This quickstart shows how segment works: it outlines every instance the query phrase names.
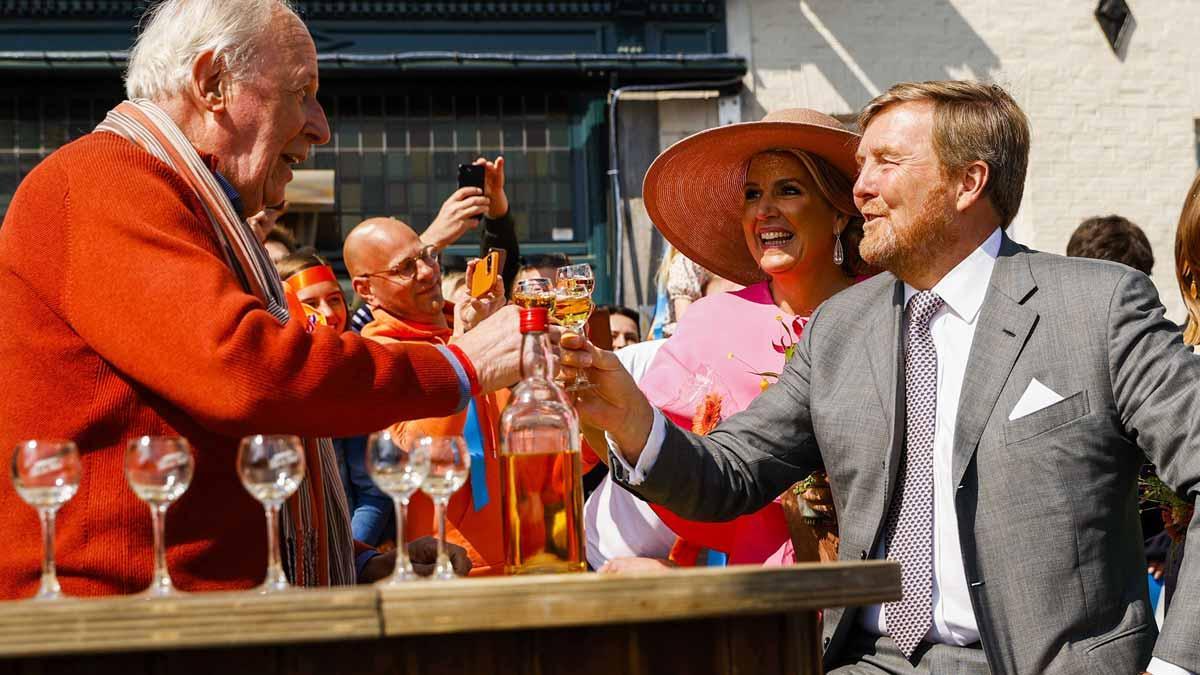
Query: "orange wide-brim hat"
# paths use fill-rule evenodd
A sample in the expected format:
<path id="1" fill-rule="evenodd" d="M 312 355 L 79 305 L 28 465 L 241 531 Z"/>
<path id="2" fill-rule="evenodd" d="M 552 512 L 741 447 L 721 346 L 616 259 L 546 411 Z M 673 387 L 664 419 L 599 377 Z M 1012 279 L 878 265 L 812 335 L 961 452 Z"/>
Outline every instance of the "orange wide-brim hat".
<path id="1" fill-rule="evenodd" d="M 769 150 L 802 150 L 822 158 L 852 181 L 857 175 L 856 153 L 860 137 L 832 117 L 809 109 L 796 108 L 768 114 L 762 121 L 734 124 L 702 131 L 677 142 L 657 157 L 648 170 L 643 185 L 643 198 L 649 217 L 665 238 L 684 255 L 717 275 L 744 285 L 752 284 L 767 278 L 747 249 L 742 226 L 743 187 L 750 159 L 757 154 Z"/>

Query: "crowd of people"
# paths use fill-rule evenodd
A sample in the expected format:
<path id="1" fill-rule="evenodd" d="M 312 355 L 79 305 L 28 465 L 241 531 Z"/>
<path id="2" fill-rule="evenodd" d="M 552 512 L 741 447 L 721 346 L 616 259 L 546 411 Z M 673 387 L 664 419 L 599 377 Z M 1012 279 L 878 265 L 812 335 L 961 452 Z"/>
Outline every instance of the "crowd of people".
<path id="1" fill-rule="evenodd" d="M 1177 279 L 1190 317 L 1184 329 L 1169 322 L 1148 276 L 1155 261 L 1145 233 L 1121 216 L 1089 217 L 1071 237 L 1065 257 L 1029 250 L 1005 233 L 1020 207 L 1031 136 L 1025 113 L 1000 86 L 961 81 L 896 84 L 864 107 L 856 131 L 815 110 L 793 109 L 696 134 L 663 151 L 647 172 L 643 194 L 651 220 L 668 243 L 653 317 L 615 305 L 596 308 L 609 321 L 586 336 L 552 329 L 562 378 L 584 375 L 595 385 L 574 394 L 585 437 L 587 558 L 592 569 L 609 573 L 730 564 L 786 565 L 801 561 L 887 559 L 901 563 L 903 599 L 870 607 L 827 610 L 824 619 L 825 666 L 836 673 L 1200 672 L 1200 566 L 1183 554 L 1200 478 L 1199 362 L 1190 345 L 1200 344 L 1200 176 L 1185 197 L 1175 245 Z M 152 569 L 149 518 L 123 479 L 122 460 L 129 439 L 159 435 L 185 436 L 195 450 L 194 484 L 172 509 L 166 557 L 177 586 L 189 591 L 250 588 L 260 582 L 267 557 L 258 505 L 240 486 L 231 464 L 240 437 L 260 433 L 301 434 L 309 473 L 283 513 L 280 542 L 288 578 L 303 587 L 372 582 L 390 574 L 399 549 L 427 574 L 434 557 L 432 502 L 417 494 L 403 530 L 364 466 L 368 434 L 385 428 L 403 444 L 423 435 L 462 435 L 472 456 L 472 474 L 446 510 L 454 566 L 462 576 L 504 573 L 497 432 L 509 389 L 520 377 L 518 310 L 506 300 L 518 282 L 553 276 L 571 260 L 560 254 L 523 254 L 505 187 L 504 159 L 479 158 L 485 187 L 461 187 L 421 231 L 390 216 L 367 218 L 344 238 L 345 278 L 281 224 L 292 167 L 331 135 L 320 103 L 316 50 L 301 19 L 278 0 L 167 0 L 152 9 L 129 59 L 126 99 L 91 133 L 52 154 L 23 181 L 0 228 L 0 289 L 10 313 L 0 352 L 10 391 L 0 402 L 0 444 L 7 450 L 25 438 L 70 438 L 82 448 L 84 483 L 61 514 L 57 566 L 64 591 L 73 595 L 129 594 L 143 589 Z M 25 598 L 38 584 L 41 539 L 37 517 L 5 483 L 0 488 L 0 527 L 10 543 L 0 554 L 0 597 Z M 481 256 L 500 248 L 506 261 L 490 290 L 467 292 L 473 261 L 452 260 L 443 251 L 478 229 Z M 1139 487 L 1151 480 L 1175 491 L 1170 508 L 1139 504 Z M 561 495 L 548 486 L 530 508 L 548 510 Z M 1162 600 L 1149 593 L 1164 578 Z"/>

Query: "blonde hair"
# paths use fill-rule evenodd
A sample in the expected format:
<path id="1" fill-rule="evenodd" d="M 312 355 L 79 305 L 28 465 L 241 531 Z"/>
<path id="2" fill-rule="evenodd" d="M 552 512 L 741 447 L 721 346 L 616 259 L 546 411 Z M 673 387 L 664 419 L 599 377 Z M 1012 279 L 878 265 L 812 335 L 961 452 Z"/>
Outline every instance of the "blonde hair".
<path id="1" fill-rule="evenodd" d="M 223 59 L 230 73 L 237 75 L 252 66 L 259 39 L 266 39 L 275 10 L 280 9 L 295 13 L 289 0 L 165 0 L 147 11 L 142 20 L 143 28 L 130 52 L 125 78 L 126 93 L 129 98 L 143 98 L 159 101 L 183 91 L 191 77 L 193 63 L 199 55 L 212 51 L 215 58 Z"/>
<path id="2" fill-rule="evenodd" d="M 976 160 L 988 164 L 989 176 L 984 191 L 1005 228 L 1010 224 L 1018 211 L 1022 198 L 1029 153 L 1030 133 L 1027 117 L 1007 92 L 999 86 L 967 81 L 901 82 L 869 102 L 859 115 L 858 124 L 865 131 L 872 120 L 892 105 L 909 102 L 932 102 L 934 106 L 933 143 L 936 154 L 947 172 L 957 172 Z"/>
<path id="3" fill-rule="evenodd" d="M 1197 174 L 1189 190 L 1181 212 L 1176 232 L 1175 249 L 1176 274 L 1182 297 L 1188 313 L 1188 317 L 1184 333 L 1184 342 L 1190 345 L 1200 344 L 1200 291 L 1198 287 L 1200 272 L 1200 174 Z"/>

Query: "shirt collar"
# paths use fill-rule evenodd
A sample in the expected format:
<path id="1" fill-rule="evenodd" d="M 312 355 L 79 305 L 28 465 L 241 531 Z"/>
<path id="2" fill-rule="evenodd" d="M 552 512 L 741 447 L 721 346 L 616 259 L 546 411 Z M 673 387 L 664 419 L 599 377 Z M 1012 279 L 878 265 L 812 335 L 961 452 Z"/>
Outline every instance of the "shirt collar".
<path id="1" fill-rule="evenodd" d="M 945 302 L 947 307 L 967 323 L 972 322 L 978 313 L 985 298 L 1002 240 L 1001 229 L 997 228 L 983 243 L 942 278 L 931 290 Z M 905 283 L 905 305 L 919 291 Z"/>
<path id="2" fill-rule="evenodd" d="M 239 193 L 226 178 L 213 168 L 212 172 L 215 179 L 225 195 L 231 202 L 234 208 L 235 212 L 244 218 L 248 216 L 244 212 L 244 206 Z"/>

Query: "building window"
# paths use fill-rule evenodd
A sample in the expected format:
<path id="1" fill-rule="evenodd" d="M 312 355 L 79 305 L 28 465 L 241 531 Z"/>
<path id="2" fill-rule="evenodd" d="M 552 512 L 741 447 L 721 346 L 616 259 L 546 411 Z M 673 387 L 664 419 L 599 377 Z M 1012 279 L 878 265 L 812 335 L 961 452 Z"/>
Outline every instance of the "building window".
<path id="1" fill-rule="evenodd" d="M 0 92 L 0 218 L 5 214 L 20 181 L 43 159 L 60 146 L 91 131 L 120 100 L 110 97 L 79 95 L 35 95 Z"/>
<path id="2" fill-rule="evenodd" d="M 581 160 L 571 147 L 568 102 L 565 97 L 543 92 L 512 95 L 457 94 L 425 89 L 394 96 L 371 95 L 359 89 L 357 93 L 322 95 L 333 136 L 329 144 L 317 147 L 301 168 L 334 170 L 335 211 L 316 214 L 315 234 L 310 236 L 317 248 L 337 259 L 345 234 L 365 218 L 391 215 L 408 223 L 420 232 L 434 220 L 444 200 L 457 189 L 457 165 L 480 157 L 505 156 L 506 190 L 522 243 L 578 242 L 587 240 L 586 218 L 575 218 L 575 199 L 571 179 L 574 163 Z M 479 240 L 475 230 L 462 240 L 465 245 Z"/>

